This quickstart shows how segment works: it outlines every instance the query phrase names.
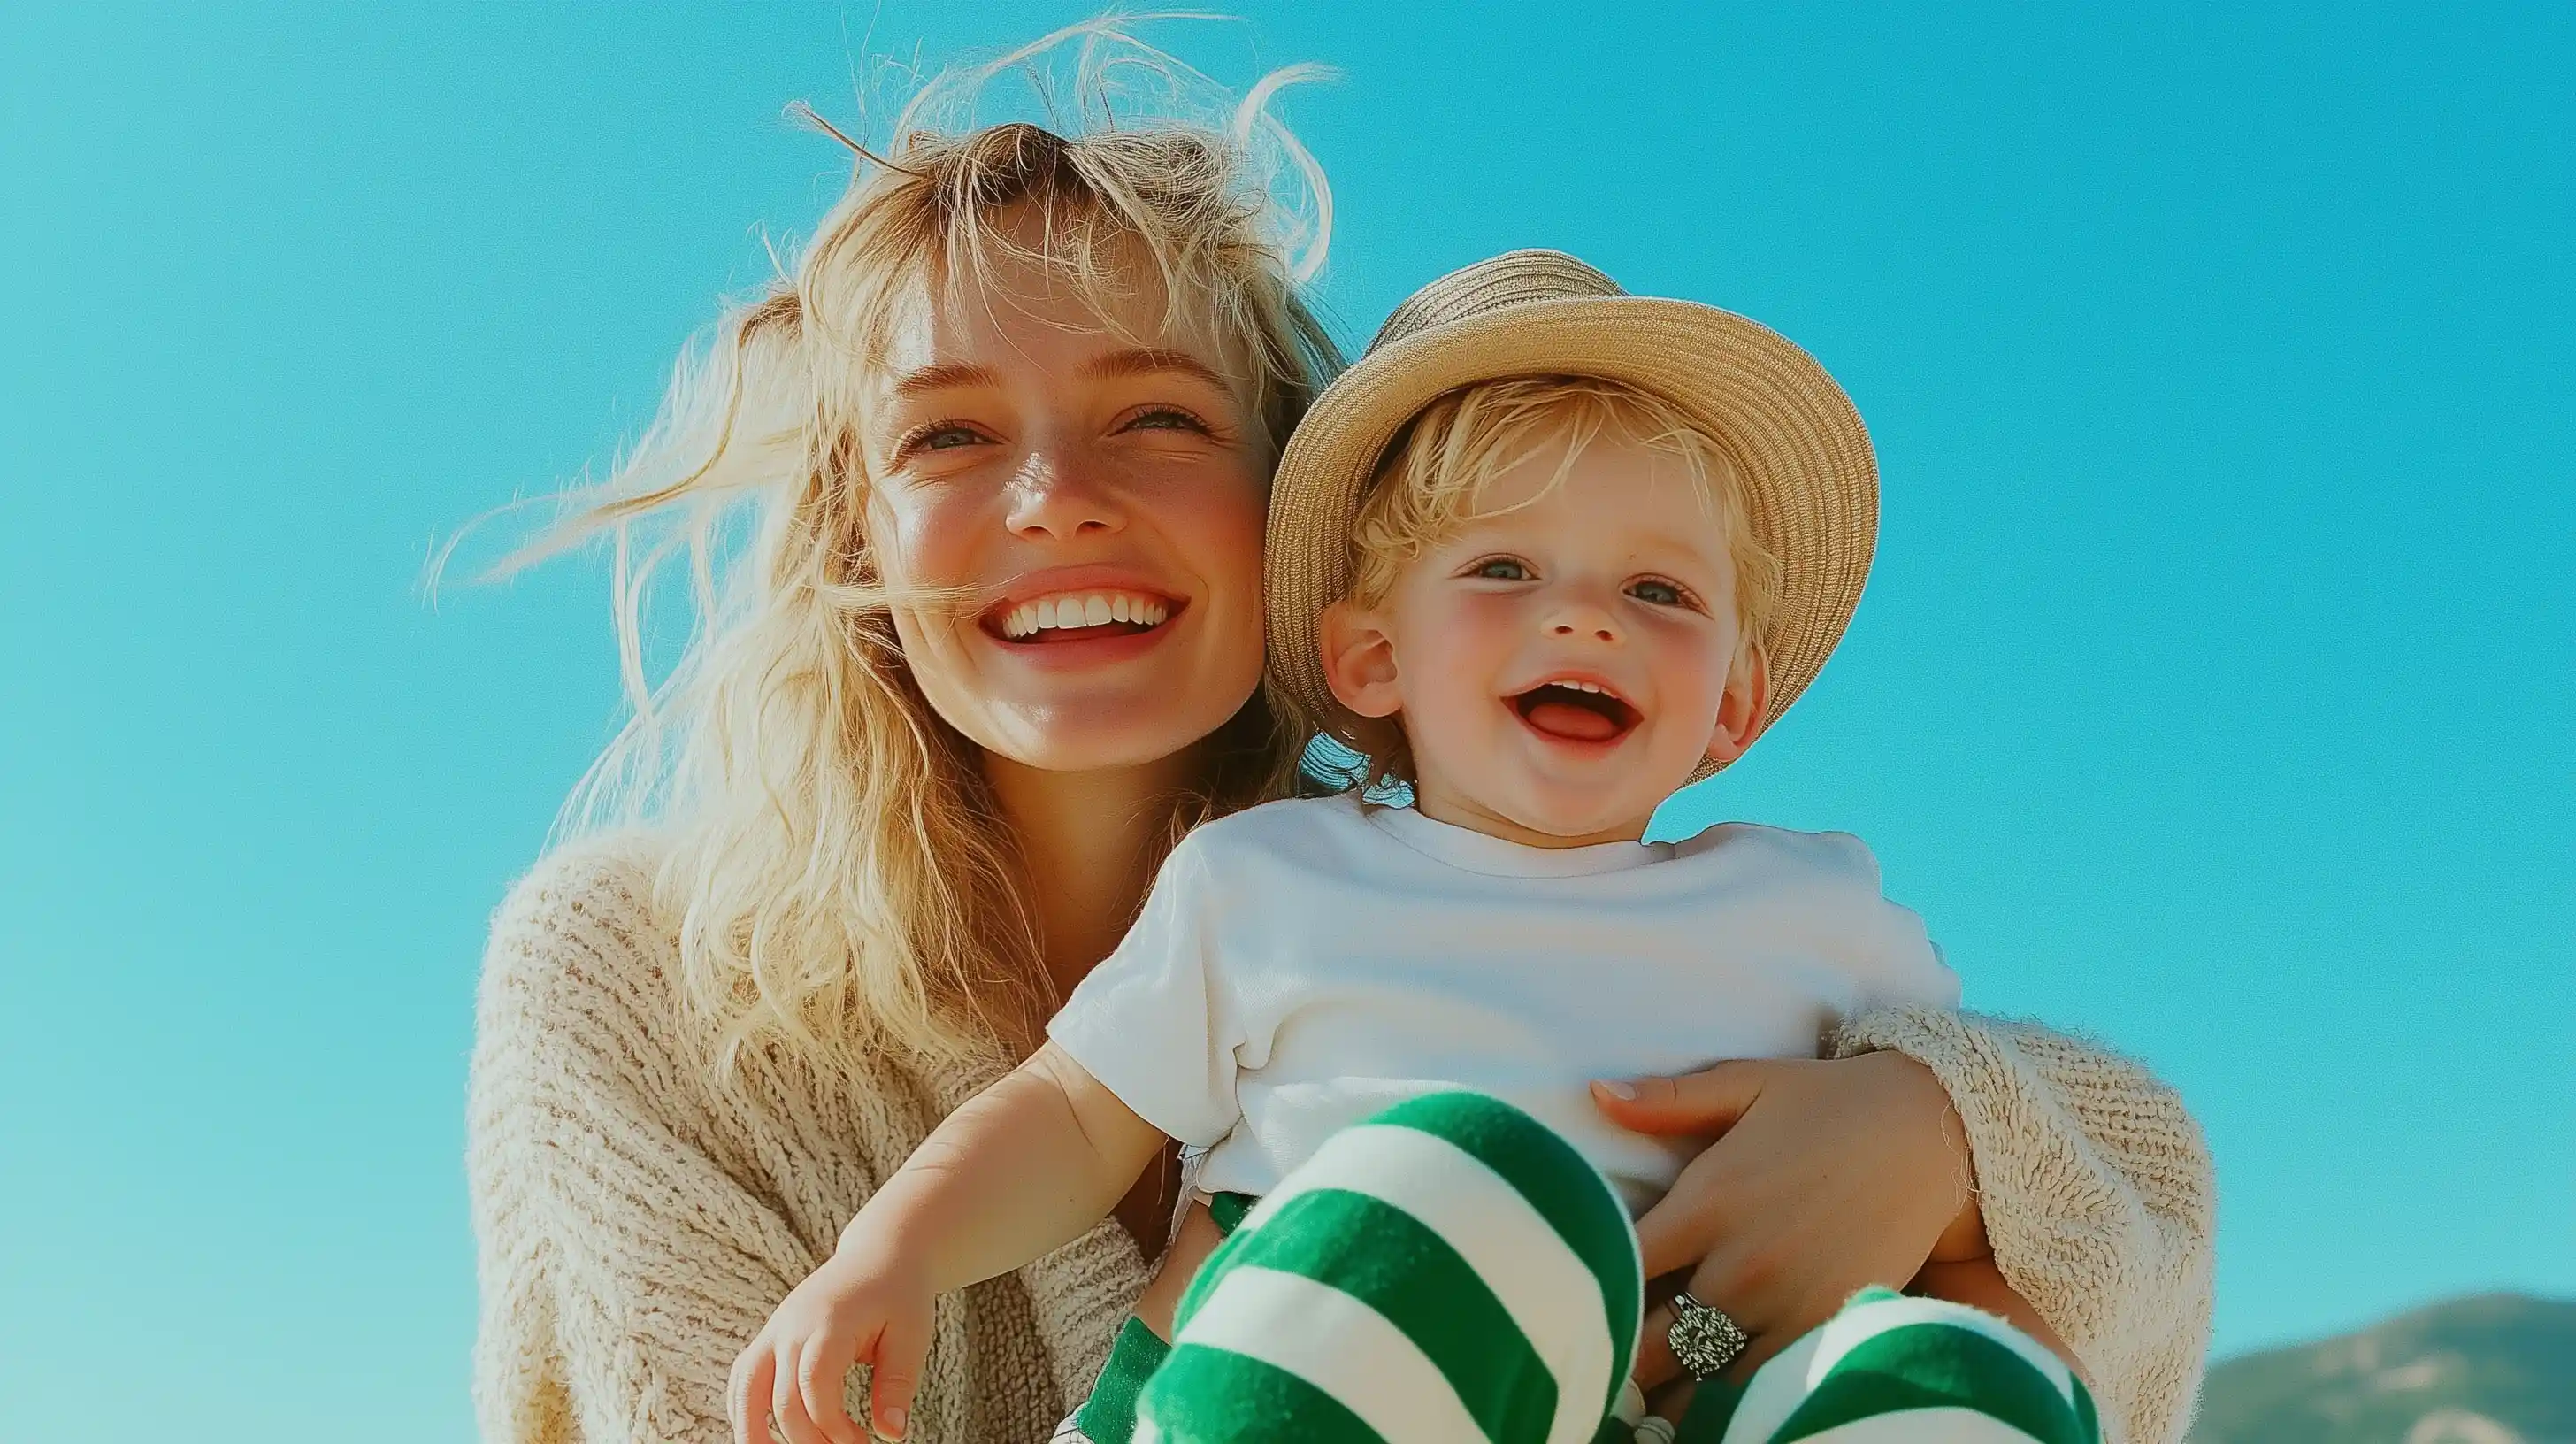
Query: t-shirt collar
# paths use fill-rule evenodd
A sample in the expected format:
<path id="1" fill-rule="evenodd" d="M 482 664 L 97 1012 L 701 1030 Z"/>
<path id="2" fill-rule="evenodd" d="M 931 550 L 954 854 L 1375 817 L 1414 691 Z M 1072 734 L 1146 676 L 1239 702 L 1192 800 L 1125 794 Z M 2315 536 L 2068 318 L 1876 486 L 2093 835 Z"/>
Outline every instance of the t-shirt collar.
<path id="1" fill-rule="evenodd" d="M 1362 816 L 1406 846 L 1430 858 L 1465 871 L 1498 877 L 1551 878 L 1592 876 L 1644 866 L 1670 856 L 1671 844 L 1622 841 L 1568 848 L 1545 848 L 1509 841 L 1429 818 L 1410 806 L 1364 806 Z"/>

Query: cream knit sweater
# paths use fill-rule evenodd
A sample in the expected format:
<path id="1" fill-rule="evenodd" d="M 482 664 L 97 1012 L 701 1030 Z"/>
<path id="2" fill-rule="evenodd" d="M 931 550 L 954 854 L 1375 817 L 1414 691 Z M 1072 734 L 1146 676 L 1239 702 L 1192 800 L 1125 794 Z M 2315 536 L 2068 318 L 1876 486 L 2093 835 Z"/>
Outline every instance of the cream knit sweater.
<path id="1" fill-rule="evenodd" d="M 980 1085 L 980 1078 L 920 1079 L 885 1065 L 834 1077 L 762 1052 L 719 1081 L 685 1057 L 671 976 L 678 927 L 649 903 L 650 843 L 629 839 L 561 851 L 517 886 L 496 917 L 481 985 L 470 1095 L 468 1163 L 482 1296 L 474 1395 L 486 1444 L 723 1444 L 728 1366 L 789 1289 L 828 1255 L 843 1224 L 944 1113 Z M 2001 1269 L 2083 1359 L 2118 1444 L 2168 1444 L 2182 1437 L 2200 1376 L 2210 1308 L 2212 1179 L 2199 1134 L 2175 1096 L 2138 1067 L 2047 1030 L 1925 1010 L 1888 1010 L 1853 1020 L 1840 1050 L 1897 1049 L 1928 1064 L 1952 1093 L 1973 1144 L 1986 1223 Z M 1089 1385 L 1147 1268 L 1119 1226 L 1107 1222 L 1053 1256 L 943 1301 L 911 1435 L 924 1444 L 1016 1444 L 1040 1440 Z"/>

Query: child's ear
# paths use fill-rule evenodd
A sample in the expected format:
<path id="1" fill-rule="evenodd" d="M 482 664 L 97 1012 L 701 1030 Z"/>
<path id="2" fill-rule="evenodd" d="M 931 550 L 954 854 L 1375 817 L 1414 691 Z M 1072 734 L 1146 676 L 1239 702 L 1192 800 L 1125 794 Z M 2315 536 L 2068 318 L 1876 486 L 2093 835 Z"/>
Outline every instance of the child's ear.
<path id="1" fill-rule="evenodd" d="M 1336 699 L 1353 713 L 1366 718 L 1385 718 L 1400 711 L 1397 660 L 1382 616 L 1343 600 L 1329 605 L 1319 619 L 1318 638 L 1326 681 Z"/>
<path id="2" fill-rule="evenodd" d="M 1730 672 L 1712 735 L 1705 756 L 1709 761 L 1724 765 L 1740 758 L 1760 734 L 1767 706 L 1769 685 L 1766 658 L 1760 645 L 1744 644 Z"/>

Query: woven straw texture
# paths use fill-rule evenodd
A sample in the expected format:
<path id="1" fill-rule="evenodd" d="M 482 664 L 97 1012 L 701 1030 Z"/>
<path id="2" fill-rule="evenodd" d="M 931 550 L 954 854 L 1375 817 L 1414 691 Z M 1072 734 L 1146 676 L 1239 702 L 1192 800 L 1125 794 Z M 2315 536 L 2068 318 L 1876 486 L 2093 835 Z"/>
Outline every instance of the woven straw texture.
<path id="1" fill-rule="evenodd" d="M 1875 546 L 1878 497 L 1875 457 L 1858 413 L 1844 392 L 1808 353 L 1757 322 L 1695 302 L 1623 295 L 1607 277 L 1573 257 L 1553 251 L 1517 251 L 1462 269 L 1427 285 L 1395 310 L 1361 359 L 1319 397 L 1283 453 L 1272 497 L 1267 540 L 1268 648 L 1274 681 L 1313 723 L 1345 742 L 1357 741 L 1352 721 L 1330 695 L 1320 660 L 1316 626 L 1324 608 L 1347 594 L 1352 574 L 1350 526 L 1390 442 L 1409 419 L 1442 393 L 1477 382 L 1527 375 L 1583 375 L 1624 383 L 1660 395 L 1692 417 L 1727 453 L 1746 482 L 1751 529 L 1783 564 L 1783 591 L 1765 638 L 1771 688 L 1762 725 L 1767 729 L 1809 685 L 1839 640 L 1860 598 Z"/>

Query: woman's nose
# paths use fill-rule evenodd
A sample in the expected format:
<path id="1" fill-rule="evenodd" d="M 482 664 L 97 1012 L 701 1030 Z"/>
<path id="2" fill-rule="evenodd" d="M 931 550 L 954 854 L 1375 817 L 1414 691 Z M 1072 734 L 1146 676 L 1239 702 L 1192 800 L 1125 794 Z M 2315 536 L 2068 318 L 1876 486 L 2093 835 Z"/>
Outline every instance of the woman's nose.
<path id="1" fill-rule="evenodd" d="M 1061 540 L 1110 535 L 1124 529 L 1124 514 L 1115 495 L 1080 458 L 1041 451 L 1029 454 L 1013 481 L 1008 526 L 1021 537 Z"/>

